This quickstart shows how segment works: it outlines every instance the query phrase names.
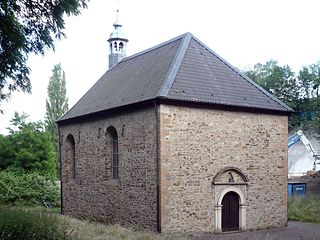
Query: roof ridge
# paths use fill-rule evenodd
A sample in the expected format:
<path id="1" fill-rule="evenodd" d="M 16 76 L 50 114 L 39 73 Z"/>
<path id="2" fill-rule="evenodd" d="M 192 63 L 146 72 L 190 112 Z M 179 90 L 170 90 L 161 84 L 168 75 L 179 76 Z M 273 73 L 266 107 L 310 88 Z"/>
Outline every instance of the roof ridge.
<path id="1" fill-rule="evenodd" d="M 277 103 L 281 106 L 290 111 L 295 111 L 280 100 L 264 89 L 259 85 L 252 80 L 244 74 L 239 71 L 223 58 L 221 57 L 215 52 L 209 48 L 209 47 L 194 36 L 192 38 L 204 47 L 211 53 L 216 56 L 219 60 L 240 76 L 246 80 L 252 85 L 268 97 Z"/>
<path id="2" fill-rule="evenodd" d="M 157 49 L 171 43 L 180 39 L 184 37 L 185 34 L 181 34 L 183 35 L 180 35 L 176 37 L 162 43 L 155 46 L 149 48 L 140 52 L 134 54 L 130 56 L 124 58 L 118 63 L 123 62 L 124 62 L 131 59 L 139 56 L 149 52 Z"/>
<path id="3" fill-rule="evenodd" d="M 177 74 L 179 70 L 187 50 L 192 37 L 194 36 L 190 33 L 188 32 L 182 35 L 183 37 L 182 42 L 179 47 L 173 60 L 167 75 L 161 86 L 160 91 L 159 89 L 158 96 L 161 97 L 167 97 L 170 90 L 172 86 Z"/>

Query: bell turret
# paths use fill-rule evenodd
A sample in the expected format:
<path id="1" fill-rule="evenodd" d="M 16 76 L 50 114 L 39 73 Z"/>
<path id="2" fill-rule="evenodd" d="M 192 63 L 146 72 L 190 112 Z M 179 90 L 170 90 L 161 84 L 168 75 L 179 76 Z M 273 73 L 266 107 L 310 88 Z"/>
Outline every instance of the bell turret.
<path id="1" fill-rule="evenodd" d="M 109 63 L 109 69 L 111 68 L 124 58 L 126 57 L 126 45 L 128 41 L 127 37 L 126 36 L 122 31 L 122 26 L 119 22 L 118 18 L 119 12 L 119 10 L 117 10 L 117 15 L 115 23 L 113 24 L 114 28 L 114 30 L 112 31 L 108 40 L 110 46 Z"/>

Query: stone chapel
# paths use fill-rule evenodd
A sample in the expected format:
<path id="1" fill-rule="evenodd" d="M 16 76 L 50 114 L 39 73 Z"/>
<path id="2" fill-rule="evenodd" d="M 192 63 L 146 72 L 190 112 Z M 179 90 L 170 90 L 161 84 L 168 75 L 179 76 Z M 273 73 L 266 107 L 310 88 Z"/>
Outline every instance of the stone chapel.
<path id="1" fill-rule="evenodd" d="M 81 99 L 58 121 L 60 142 L 62 201 L 62 212 L 75 217 L 134 226 L 160 232 L 220 232 L 252 230 L 285 226 L 287 222 L 287 155 L 288 117 L 293 110 L 287 106 L 240 72 L 191 34 L 187 33 L 139 53 L 126 58 L 126 46 L 128 41 L 117 20 L 108 41 L 110 46 L 109 69 Z"/>

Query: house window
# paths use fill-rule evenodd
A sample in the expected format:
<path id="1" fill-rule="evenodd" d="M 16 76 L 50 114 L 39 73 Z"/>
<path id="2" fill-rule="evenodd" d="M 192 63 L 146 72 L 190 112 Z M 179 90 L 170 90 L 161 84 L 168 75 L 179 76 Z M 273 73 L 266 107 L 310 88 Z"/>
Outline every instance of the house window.
<path id="1" fill-rule="evenodd" d="M 75 142 L 74 138 L 70 133 L 67 138 L 67 157 L 70 162 L 71 162 L 71 175 L 73 179 L 75 179 L 77 174 L 76 156 L 75 151 Z"/>
<path id="2" fill-rule="evenodd" d="M 119 179 L 119 165 L 118 148 L 118 136 L 115 128 L 113 127 L 109 127 L 107 130 L 111 137 L 112 155 L 112 179 Z"/>

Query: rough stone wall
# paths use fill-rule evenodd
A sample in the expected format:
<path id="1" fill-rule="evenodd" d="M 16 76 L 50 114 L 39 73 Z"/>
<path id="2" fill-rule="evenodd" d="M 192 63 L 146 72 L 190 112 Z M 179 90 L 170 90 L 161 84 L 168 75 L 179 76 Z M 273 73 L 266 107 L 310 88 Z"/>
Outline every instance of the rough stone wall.
<path id="1" fill-rule="evenodd" d="M 288 118 L 283 116 L 238 112 L 161 105 L 160 109 L 161 195 L 161 227 L 163 232 L 171 232 L 180 231 L 195 232 L 199 231 L 210 232 L 215 231 L 214 193 L 212 183 L 213 177 L 222 169 L 228 167 L 235 167 L 239 169 L 248 177 L 249 181 L 246 192 L 246 226 L 247 230 L 285 226 L 287 221 L 287 134 Z"/>
<path id="2" fill-rule="evenodd" d="M 156 118 L 154 108 L 129 112 L 112 116 L 99 120 L 63 126 L 60 127 L 62 167 L 62 183 L 63 213 L 82 218 L 102 221 L 108 223 L 118 223 L 126 225 L 130 225 L 156 230 L 157 222 L 157 210 L 156 203 L 157 199 L 156 184 Z M 119 154 L 119 180 L 112 180 L 111 160 L 112 162 L 111 138 L 107 131 L 108 126 L 114 126 L 118 134 Z M 66 140 L 69 134 L 73 135 L 75 142 L 76 178 L 72 178 L 72 166 L 70 154 L 70 146 Z"/>

